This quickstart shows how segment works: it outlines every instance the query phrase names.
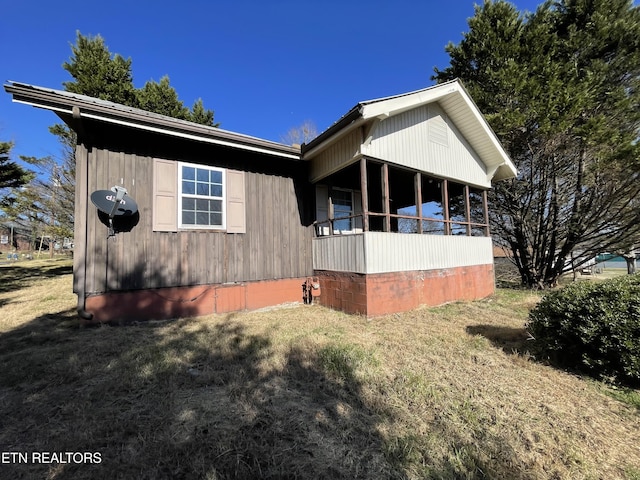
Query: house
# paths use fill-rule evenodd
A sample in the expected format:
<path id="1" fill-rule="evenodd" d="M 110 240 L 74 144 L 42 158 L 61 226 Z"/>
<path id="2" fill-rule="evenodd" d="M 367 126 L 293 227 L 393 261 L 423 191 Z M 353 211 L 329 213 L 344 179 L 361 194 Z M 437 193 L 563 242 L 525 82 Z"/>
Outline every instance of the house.
<path id="1" fill-rule="evenodd" d="M 26 253 L 30 252 L 32 248 L 31 242 L 29 238 L 29 233 L 22 228 L 19 224 L 12 222 L 7 222 L 0 225 L 0 253 L 15 253 L 16 251 Z"/>
<path id="2" fill-rule="evenodd" d="M 410 93 L 359 103 L 311 143 L 298 148 L 172 118 L 81 95 L 14 82 L 4 85 L 15 101 L 53 111 L 77 133 L 74 280 L 80 316 L 100 321 L 128 318 L 165 318 L 249 309 L 302 300 L 302 286 L 310 277 L 319 303 L 345 311 L 372 316 L 457 300 L 483 298 L 494 291 L 492 244 L 489 235 L 486 193 L 492 182 L 513 177 L 516 169 L 461 83 L 454 81 Z M 92 192 L 123 186 L 139 208 L 136 213 L 109 224 L 89 200 Z M 117 233 L 110 237 L 108 225 Z"/>

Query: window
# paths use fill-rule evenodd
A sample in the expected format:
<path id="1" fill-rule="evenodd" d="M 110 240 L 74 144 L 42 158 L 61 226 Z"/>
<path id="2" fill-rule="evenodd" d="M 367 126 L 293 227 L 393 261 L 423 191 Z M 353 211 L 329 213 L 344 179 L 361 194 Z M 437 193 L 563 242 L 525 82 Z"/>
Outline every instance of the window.
<path id="1" fill-rule="evenodd" d="M 345 218 L 353 215 L 353 204 L 352 191 L 333 189 L 332 194 L 332 200 L 334 212 L 334 230 L 341 231 L 352 231 L 352 218 Z"/>
<path id="2" fill-rule="evenodd" d="M 154 232 L 176 232 L 182 229 L 206 229 L 236 234 L 246 232 L 245 172 L 237 170 L 219 168 L 160 159 L 153 159 L 153 192 L 152 227 Z"/>
<path id="3" fill-rule="evenodd" d="M 223 169 L 199 165 L 179 163 L 179 207 L 178 212 L 179 216 L 178 225 L 183 228 L 206 228 L 225 229 L 225 173 Z"/>

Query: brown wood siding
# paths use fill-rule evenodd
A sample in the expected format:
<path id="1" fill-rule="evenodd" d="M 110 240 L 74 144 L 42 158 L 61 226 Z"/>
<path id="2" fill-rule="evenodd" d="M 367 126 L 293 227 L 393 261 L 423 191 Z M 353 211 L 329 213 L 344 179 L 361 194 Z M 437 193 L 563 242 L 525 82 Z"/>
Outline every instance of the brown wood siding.
<path id="1" fill-rule="evenodd" d="M 73 292 L 77 293 L 81 291 L 85 281 L 85 272 L 86 244 L 84 240 L 87 227 L 87 211 L 89 200 L 89 192 L 87 192 L 87 163 L 88 153 L 84 145 L 79 144 L 75 152 L 76 166 L 76 190 L 74 212 L 74 259 L 73 269 L 74 273 L 73 282 Z"/>
<path id="2" fill-rule="evenodd" d="M 196 230 L 172 232 L 154 232 L 152 226 L 153 190 L 153 157 L 94 148 L 88 152 L 88 178 L 86 190 L 79 186 L 79 203 L 76 207 L 78 213 L 82 214 L 82 195 L 85 199 L 86 211 L 86 293 L 174 286 L 225 283 L 309 276 L 312 272 L 311 246 L 312 226 L 304 224 L 299 196 L 301 187 L 289 176 L 253 171 L 245 171 L 246 215 L 246 233 L 232 233 Z M 139 223 L 128 232 L 122 232 L 107 240 L 108 228 L 100 220 L 95 208 L 88 199 L 91 192 L 110 188 L 115 185 L 123 185 L 139 206 Z M 84 237 L 83 226 L 79 221 L 76 234 L 77 239 Z M 82 274 L 82 261 L 77 259 L 76 272 Z"/>

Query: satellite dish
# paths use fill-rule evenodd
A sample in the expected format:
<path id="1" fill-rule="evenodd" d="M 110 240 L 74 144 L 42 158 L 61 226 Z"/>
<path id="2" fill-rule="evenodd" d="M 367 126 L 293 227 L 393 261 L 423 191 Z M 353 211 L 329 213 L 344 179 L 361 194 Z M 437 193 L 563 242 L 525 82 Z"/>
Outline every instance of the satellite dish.
<path id="1" fill-rule="evenodd" d="M 92 193 L 90 198 L 92 202 L 101 212 L 105 213 L 111 217 L 123 215 L 132 215 L 138 211 L 137 203 L 127 195 L 127 190 L 123 187 L 116 186 L 109 190 L 99 190 Z"/>
<path id="2" fill-rule="evenodd" d="M 135 201 L 127 195 L 127 190 L 123 187 L 119 186 L 115 186 L 108 190 L 99 190 L 92 193 L 90 197 L 92 202 L 98 209 L 100 218 L 109 228 L 109 238 L 119 231 L 130 231 L 131 227 L 127 229 L 114 228 L 114 219 L 121 219 L 134 216 L 139 219 L 138 211 L 138 207 Z M 132 222 L 123 222 L 127 224 Z M 116 223 L 124 223 L 116 221 Z M 137 224 L 137 220 L 133 225 Z"/>

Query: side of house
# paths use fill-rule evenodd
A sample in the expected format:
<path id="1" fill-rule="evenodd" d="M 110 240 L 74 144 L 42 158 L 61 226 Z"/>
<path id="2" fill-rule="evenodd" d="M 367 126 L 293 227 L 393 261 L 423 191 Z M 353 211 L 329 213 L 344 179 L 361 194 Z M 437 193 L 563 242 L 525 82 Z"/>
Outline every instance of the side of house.
<path id="1" fill-rule="evenodd" d="M 303 158 L 310 162 L 310 179 L 315 184 L 317 228 L 313 243 L 314 269 L 323 293 L 320 301 L 331 307 L 371 316 L 408 310 L 424 304 L 436 305 L 451 301 L 483 298 L 494 292 L 494 269 L 487 207 L 487 192 L 493 181 L 515 176 L 515 168 L 462 85 L 456 81 L 405 94 L 359 103 L 331 128 L 303 148 Z"/>
<path id="2" fill-rule="evenodd" d="M 256 308 L 302 300 L 302 284 L 312 273 L 311 241 L 313 230 L 306 167 L 300 160 L 299 149 L 166 117 L 79 95 L 14 83 L 8 90 L 20 101 L 53 110 L 77 133 L 74 277 L 74 290 L 78 295 L 78 308 L 81 316 L 98 321 L 129 319 L 167 318 Z M 91 193 L 117 186 L 123 186 L 139 208 L 135 215 L 113 219 L 116 234 L 108 238 L 108 220 L 89 200 Z"/>
<path id="3" fill-rule="evenodd" d="M 401 95 L 362 102 L 302 149 L 180 120 L 76 94 L 13 82 L 5 87 L 16 101 L 53 111 L 78 134 L 76 178 L 74 291 L 78 294 L 78 314 L 99 321 L 177 317 L 249 309 L 303 300 L 303 283 L 311 276 L 320 287 L 320 302 L 330 307 L 372 316 L 457 300 L 483 298 L 494 291 L 494 273 L 486 194 L 493 181 L 514 177 L 515 168 L 460 82 L 456 81 Z M 92 193 L 123 186 L 137 205 L 137 211 L 111 219 L 88 201 Z"/>

